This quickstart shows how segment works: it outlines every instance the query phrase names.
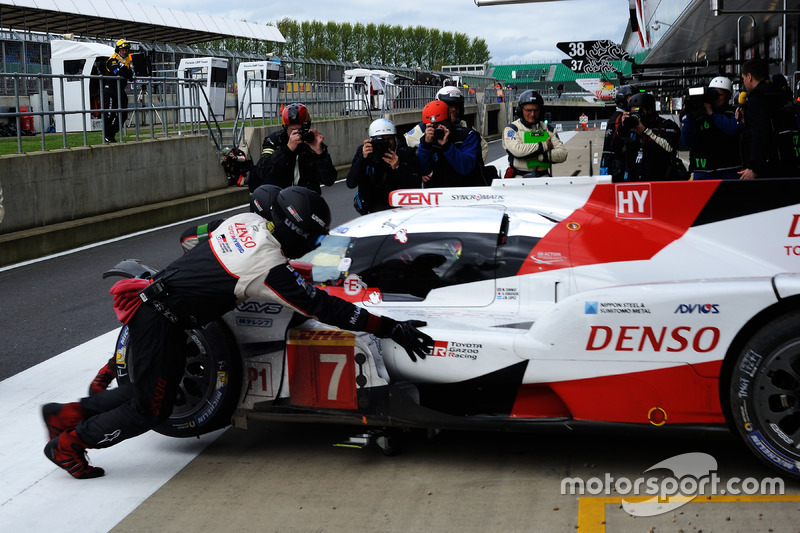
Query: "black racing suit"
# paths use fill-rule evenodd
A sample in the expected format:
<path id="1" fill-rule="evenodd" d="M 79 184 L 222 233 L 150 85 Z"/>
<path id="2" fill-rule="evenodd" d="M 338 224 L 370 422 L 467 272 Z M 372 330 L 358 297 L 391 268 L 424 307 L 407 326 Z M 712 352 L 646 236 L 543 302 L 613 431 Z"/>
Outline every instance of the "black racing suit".
<path id="1" fill-rule="evenodd" d="M 128 99 L 125 89 L 126 83 L 133 80 L 134 76 L 131 53 L 124 59 L 115 52 L 106 62 L 103 84 L 103 109 L 128 109 Z M 120 123 L 125 123 L 127 112 L 106 111 L 104 117 L 105 139 L 113 141 L 120 128 Z"/>
<path id="2" fill-rule="evenodd" d="M 199 244 L 168 266 L 154 278 L 154 283 L 162 283 L 166 289 L 156 300 L 157 304 L 143 303 L 128 323 L 130 337 L 128 351 L 136 354 L 134 382 L 80 400 L 87 419 L 77 425 L 77 436 L 90 448 L 104 448 L 148 431 L 168 418 L 173 406 L 185 365 L 186 330 L 200 327 L 233 309 L 237 301 L 252 297 L 271 299 L 324 323 L 349 330 L 379 333 L 387 320 L 307 284 L 288 264 L 264 219 L 250 212 L 226 219 L 210 236 L 209 240 Z"/>

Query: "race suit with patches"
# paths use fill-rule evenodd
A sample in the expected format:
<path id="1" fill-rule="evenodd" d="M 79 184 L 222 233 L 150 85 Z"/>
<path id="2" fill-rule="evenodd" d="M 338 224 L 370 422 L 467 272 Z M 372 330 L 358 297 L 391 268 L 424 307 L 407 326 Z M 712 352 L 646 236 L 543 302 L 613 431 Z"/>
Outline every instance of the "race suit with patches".
<path id="1" fill-rule="evenodd" d="M 521 119 L 517 119 L 504 129 L 502 137 L 502 145 L 509 156 L 509 166 L 513 168 L 513 176 L 517 177 L 532 172 L 537 177 L 552 175 L 552 164 L 566 162 L 568 151 L 552 127 L 543 123 L 533 124 L 529 127 L 524 124 Z M 553 143 L 552 149 L 548 148 L 547 139 Z"/>
<path id="2" fill-rule="evenodd" d="M 154 283 L 162 283 L 166 289 L 156 300 L 162 311 L 150 302 L 142 304 L 128 323 L 130 336 L 128 351 L 136 354 L 133 382 L 81 400 L 81 405 L 87 418 L 76 427 L 79 438 L 90 448 L 104 448 L 140 434 L 158 425 L 169 417 L 185 367 L 187 340 L 185 330 L 200 327 L 233 309 L 238 301 L 253 297 L 270 299 L 320 321 L 343 329 L 378 333 L 382 319 L 348 302 L 332 296 L 309 285 L 291 268 L 263 218 L 255 214 L 247 213 L 230 217 L 211 233 L 208 241 L 201 243 L 169 265 L 154 278 Z"/>

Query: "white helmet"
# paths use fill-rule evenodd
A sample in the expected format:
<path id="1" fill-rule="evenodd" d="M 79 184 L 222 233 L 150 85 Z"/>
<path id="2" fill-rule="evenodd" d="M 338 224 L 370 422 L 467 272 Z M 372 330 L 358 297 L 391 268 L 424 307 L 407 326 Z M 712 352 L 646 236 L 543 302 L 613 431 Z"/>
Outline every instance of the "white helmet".
<path id="1" fill-rule="evenodd" d="M 464 103 L 464 97 L 462 92 L 457 87 L 451 86 L 447 86 L 440 89 L 437 93 L 437 99 L 443 101 L 451 106 L 459 106 L 463 107 Z"/>
<path id="2" fill-rule="evenodd" d="M 396 135 L 397 131 L 395 126 L 389 119 L 380 118 L 375 120 L 370 124 L 369 129 L 369 138 L 384 136 L 385 135 Z"/>
<path id="3" fill-rule="evenodd" d="M 709 88 L 722 89 L 732 93 L 732 84 L 731 80 L 726 77 L 721 76 L 713 78 L 709 84 Z"/>

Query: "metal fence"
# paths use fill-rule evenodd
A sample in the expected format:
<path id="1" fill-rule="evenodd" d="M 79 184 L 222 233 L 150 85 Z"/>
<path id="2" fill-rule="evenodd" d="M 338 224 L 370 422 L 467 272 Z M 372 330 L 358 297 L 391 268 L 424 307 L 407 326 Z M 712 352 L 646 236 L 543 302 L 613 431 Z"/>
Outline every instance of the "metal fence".
<path id="1" fill-rule="evenodd" d="M 136 140 L 168 137 L 174 135 L 207 133 L 218 149 L 222 151 L 223 135 L 219 122 L 224 118 L 224 107 L 215 114 L 211 101 L 221 95 L 209 95 L 202 80 L 160 75 L 148 78 L 138 78 L 128 84 L 108 83 L 109 78 L 95 75 L 28 73 L 0 73 L 0 84 L 8 95 L 0 97 L 0 139 L 3 131 L 17 139 L 17 153 L 23 153 L 23 138 L 39 136 L 41 150 L 98 144 L 107 138 L 103 117 L 107 114 L 117 114 L 123 140 L 132 138 Z M 436 96 L 440 86 L 412 83 L 387 84 L 378 90 L 369 83 L 260 79 L 248 79 L 238 103 L 233 130 L 233 146 L 242 146 L 244 126 L 278 124 L 282 107 L 295 101 L 307 105 L 315 121 L 346 116 L 365 116 L 376 118 L 390 112 L 421 109 Z M 116 91 L 120 102 L 124 90 L 129 107 L 104 107 L 108 94 L 105 85 Z M 484 91 L 463 89 L 466 106 L 482 103 Z M 90 132 L 101 132 L 99 141 L 95 135 L 90 139 Z M 52 139 L 59 136 L 62 142 L 54 143 Z"/>
<path id="2" fill-rule="evenodd" d="M 10 94 L 0 100 L 0 130 L 16 138 L 18 154 L 23 152 L 22 140 L 27 137 L 40 136 L 42 150 L 53 149 L 53 142 L 46 141 L 61 134 L 61 144 L 55 148 L 90 145 L 89 132 L 100 132 L 104 143 L 108 136 L 103 118 L 108 113 L 117 115 L 123 140 L 130 134 L 137 140 L 207 132 L 217 148 L 221 149 L 222 135 L 216 116 L 208 111 L 211 106 L 202 81 L 172 77 L 139 78 L 129 83 L 108 83 L 109 78 L 93 75 L 0 73 L 0 85 Z M 128 107 L 105 107 L 103 102 L 109 102 L 107 84 L 117 93 L 117 101 L 121 101 L 123 91 L 128 101 Z"/>
<path id="3" fill-rule="evenodd" d="M 234 146 L 242 146 L 245 142 L 243 131 L 245 126 L 277 124 L 283 107 L 292 103 L 302 103 L 307 106 L 313 118 L 317 120 L 347 116 L 367 116 L 371 118 L 379 118 L 390 112 L 420 110 L 436 96 L 441 87 L 421 84 L 387 84 L 381 89 L 372 89 L 369 84 L 344 82 L 298 81 L 279 81 L 272 79 L 251 79 L 246 80 L 238 106 L 234 126 Z M 484 94 L 473 91 L 465 93 L 465 105 L 475 105 Z"/>

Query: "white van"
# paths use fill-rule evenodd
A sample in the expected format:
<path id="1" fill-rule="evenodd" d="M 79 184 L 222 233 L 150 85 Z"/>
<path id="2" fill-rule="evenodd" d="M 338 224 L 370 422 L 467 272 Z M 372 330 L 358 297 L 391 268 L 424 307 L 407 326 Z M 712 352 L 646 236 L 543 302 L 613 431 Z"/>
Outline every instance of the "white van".
<path id="1" fill-rule="evenodd" d="M 347 100 L 345 107 L 346 113 L 356 110 L 366 110 L 368 105 L 370 110 L 382 110 L 391 108 L 395 99 L 399 95 L 400 89 L 395 83 L 395 75 L 383 70 L 358 68 L 344 71 L 345 92 Z"/>

